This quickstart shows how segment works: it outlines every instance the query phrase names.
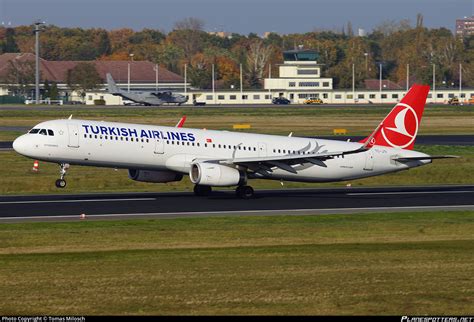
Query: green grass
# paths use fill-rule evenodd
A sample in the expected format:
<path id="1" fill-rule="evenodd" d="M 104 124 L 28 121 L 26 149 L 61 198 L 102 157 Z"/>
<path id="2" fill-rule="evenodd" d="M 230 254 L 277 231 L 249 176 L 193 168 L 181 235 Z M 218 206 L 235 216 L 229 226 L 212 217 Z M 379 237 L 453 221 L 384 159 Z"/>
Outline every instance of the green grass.
<path id="1" fill-rule="evenodd" d="M 78 166 L 72 166 L 68 171 L 67 179 L 68 185 L 65 189 L 58 189 L 53 185 L 59 174 L 59 167 L 55 164 L 40 162 L 40 169 L 38 173 L 32 172 L 33 160 L 19 155 L 14 152 L 0 152 L 0 195 L 15 194 L 40 194 L 101 192 L 142 191 L 160 192 L 165 191 L 192 191 L 193 185 L 187 176 L 180 182 L 161 184 L 140 183 L 130 180 L 126 170 L 116 170 L 112 169 Z M 474 184 L 474 147 L 462 146 L 451 147 L 447 146 L 420 146 L 414 147 L 418 150 L 431 154 L 441 154 L 460 155 L 460 159 L 453 159 L 435 160 L 432 164 L 402 172 L 358 180 L 350 181 L 353 186 L 419 185 L 460 184 Z M 283 188 L 312 187 L 344 187 L 348 182 L 341 182 L 324 184 L 285 182 Z M 251 180 L 251 185 L 256 189 L 281 189 L 282 187 L 279 181 L 262 180 Z"/>
<path id="2" fill-rule="evenodd" d="M 314 216 L 234 217 L 189 218 L 185 219 L 58 223 L 7 224 L 0 226 L 0 312 L 5 315 L 160 314 L 182 315 L 195 314 L 247 314 L 324 315 L 329 314 L 426 315 L 467 315 L 474 311 L 474 212 L 406 213 Z"/>
<path id="3" fill-rule="evenodd" d="M 214 129 L 221 130 L 230 130 L 235 123 L 247 123 L 252 125 L 250 132 L 276 134 L 287 134 L 292 131 L 296 135 L 331 135 L 334 128 L 347 128 L 349 135 L 363 135 L 370 134 L 390 110 L 393 106 L 353 107 L 332 107 L 326 106 L 300 107 L 285 107 L 226 108 L 214 107 L 197 108 L 192 107 L 128 108 L 121 107 L 113 108 L 87 107 L 64 108 L 60 107 L 51 109 L 7 110 L 2 111 L 0 117 L 0 126 L 24 126 L 31 127 L 42 121 L 60 118 L 67 118 L 72 114 L 74 118 L 114 121 L 174 126 L 183 114 L 188 116 L 185 127 Z M 453 107 L 449 106 L 428 106 L 425 112 L 422 125 L 420 129 L 420 134 L 459 134 L 472 133 L 474 114 L 474 106 Z"/>

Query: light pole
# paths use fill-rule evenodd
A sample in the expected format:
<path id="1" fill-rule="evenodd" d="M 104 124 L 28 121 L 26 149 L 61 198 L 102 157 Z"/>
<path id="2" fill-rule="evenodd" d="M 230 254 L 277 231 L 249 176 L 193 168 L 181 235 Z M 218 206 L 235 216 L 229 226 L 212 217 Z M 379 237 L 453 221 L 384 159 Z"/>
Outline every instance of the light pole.
<path id="1" fill-rule="evenodd" d="M 352 92 L 354 103 L 355 101 L 355 64 L 352 64 Z"/>
<path id="2" fill-rule="evenodd" d="M 130 61 L 131 61 L 133 62 L 133 58 L 134 54 L 129 54 L 130 60 L 128 62 L 128 84 L 127 88 L 129 93 L 130 91 L 130 85 L 131 69 L 131 65 Z"/>
<path id="3" fill-rule="evenodd" d="M 436 70 L 435 66 L 437 65 L 433 64 L 433 85 L 432 83 L 433 91 L 433 102 L 437 101 L 436 100 L 436 86 L 435 77 L 436 73 L 435 75 Z"/>
<path id="4" fill-rule="evenodd" d="M 155 72 L 156 81 L 155 90 L 158 91 L 159 75 L 159 65 L 157 64 L 156 63 L 154 68 L 153 68 Z"/>
<path id="5" fill-rule="evenodd" d="M 407 73 L 406 78 L 407 76 L 406 81 L 406 89 L 408 93 L 409 87 L 409 64 L 407 64 Z"/>
<path id="6" fill-rule="evenodd" d="M 35 36 L 35 50 L 36 54 L 35 61 L 35 98 L 36 104 L 40 104 L 40 95 L 39 84 L 40 80 L 39 59 L 40 52 L 39 38 L 39 34 L 41 31 L 40 27 L 46 23 L 39 20 L 35 22 L 35 31 L 34 29 Z"/>
<path id="7" fill-rule="evenodd" d="M 186 98 L 187 94 L 187 64 L 184 64 L 184 95 Z"/>
<path id="8" fill-rule="evenodd" d="M 380 62 L 379 66 L 380 70 L 379 75 L 380 73 L 379 78 L 379 88 L 380 102 L 382 102 L 382 65 Z"/>
<path id="9" fill-rule="evenodd" d="M 240 95 L 241 101 L 243 104 L 243 79 L 242 68 L 242 64 L 240 64 Z"/>
<path id="10" fill-rule="evenodd" d="M 365 68 L 367 74 L 368 68 L 368 53 L 364 53 L 365 59 Z"/>
<path id="11" fill-rule="evenodd" d="M 214 64 L 212 64 L 212 92 L 214 104 L 216 103 L 215 92 L 215 81 L 214 68 Z"/>

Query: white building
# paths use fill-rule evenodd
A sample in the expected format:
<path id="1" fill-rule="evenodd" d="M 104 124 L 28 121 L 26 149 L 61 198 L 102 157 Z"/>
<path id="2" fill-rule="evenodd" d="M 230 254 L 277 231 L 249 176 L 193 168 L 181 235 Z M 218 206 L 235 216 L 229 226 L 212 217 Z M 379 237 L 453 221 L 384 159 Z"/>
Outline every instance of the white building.
<path id="1" fill-rule="evenodd" d="M 392 104 L 398 102 L 406 94 L 406 89 L 386 90 L 383 85 L 378 89 L 354 89 L 333 89 L 333 78 L 322 77 L 321 70 L 321 65 L 317 63 L 317 52 L 310 50 L 293 50 L 284 52 L 284 63 L 279 66 L 279 78 L 265 78 L 263 90 L 246 90 L 242 91 L 230 90 L 221 90 L 213 92 L 206 90 L 191 90 L 187 93 L 193 97 L 187 104 L 192 104 L 192 99 L 209 104 L 270 104 L 273 97 L 286 97 L 294 104 L 302 104 L 308 98 L 321 98 L 325 104 L 369 104 L 373 103 L 380 104 Z M 474 97 L 474 89 L 442 88 L 444 89 L 435 89 L 429 92 L 427 103 L 446 103 L 450 98 L 458 97 L 462 103 L 466 103 L 469 99 Z M 382 81 L 381 85 L 387 82 Z"/>

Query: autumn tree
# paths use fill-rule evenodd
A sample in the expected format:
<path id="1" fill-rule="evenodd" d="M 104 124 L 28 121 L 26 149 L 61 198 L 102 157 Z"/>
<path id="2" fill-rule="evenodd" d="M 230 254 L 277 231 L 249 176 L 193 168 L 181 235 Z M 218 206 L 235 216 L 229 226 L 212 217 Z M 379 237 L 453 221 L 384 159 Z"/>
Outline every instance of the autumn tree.
<path id="1" fill-rule="evenodd" d="M 93 90 L 98 88 L 102 85 L 103 81 L 97 71 L 93 63 L 82 62 L 77 64 L 74 68 L 68 70 L 67 75 L 67 84 L 70 89 L 74 91 L 78 92 L 79 96 L 84 100 L 87 91 Z"/>
<path id="2" fill-rule="evenodd" d="M 33 61 L 12 61 L 14 60 L 8 62 L 7 72 L 1 82 L 7 84 L 10 91 L 11 91 L 16 95 L 24 96 L 28 96 L 33 87 L 35 80 L 35 65 Z"/>
<path id="3" fill-rule="evenodd" d="M 15 37 L 15 29 L 11 28 L 6 28 L 5 36 L 5 40 L 3 43 L 2 48 L 2 52 L 11 53 L 15 53 L 19 52 L 19 49 L 16 42 Z"/>
<path id="4" fill-rule="evenodd" d="M 188 69 L 188 76 L 192 86 L 200 88 L 209 88 L 211 84 L 212 80 L 212 64 L 203 54 L 199 53 L 192 56 L 191 63 Z"/>

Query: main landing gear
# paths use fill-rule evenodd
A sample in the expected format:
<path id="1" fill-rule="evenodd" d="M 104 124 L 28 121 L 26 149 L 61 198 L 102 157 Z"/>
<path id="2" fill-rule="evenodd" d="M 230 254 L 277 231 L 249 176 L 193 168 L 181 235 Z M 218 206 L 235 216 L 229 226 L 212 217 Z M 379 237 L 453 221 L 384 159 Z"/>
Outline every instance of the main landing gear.
<path id="1" fill-rule="evenodd" d="M 65 188 L 66 186 L 66 182 L 64 179 L 65 176 L 68 168 L 69 168 L 69 164 L 65 163 L 61 163 L 60 166 L 60 179 L 57 179 L 55 183 L 56 187 L 59 188 Z"/>
<path id="2" fill-rule="evenodd" d="M 247 186 L 243 185 L 242 186 L 238 186 L 236 189 L 236 195 L 240 198 L 245 199 L 249 199 L 254 197 L 254 190 L 251 186 Z"/>
<path id="3" fill-rule="evenodd" d="M 238 186 L 236 189 L 236 194 L 239 198 L 244 199 L 250 199 L 254 197 L 254 190 L 251 186 L 247 186 L 243 185 L 242 186 Z M 194 187 L 194 194 L 197 196 L 208 196 L 210 195 L 212 191 L 212 186 L 196 185 Z"/>
<path id="4" fill-rule="evenodd" d="M 210 195 L 212 191 L 212 187 L 210 186 L 199 185 L 195 185 L 194 188 L 194 194 L 197 196 L 208 196 Z"/>

